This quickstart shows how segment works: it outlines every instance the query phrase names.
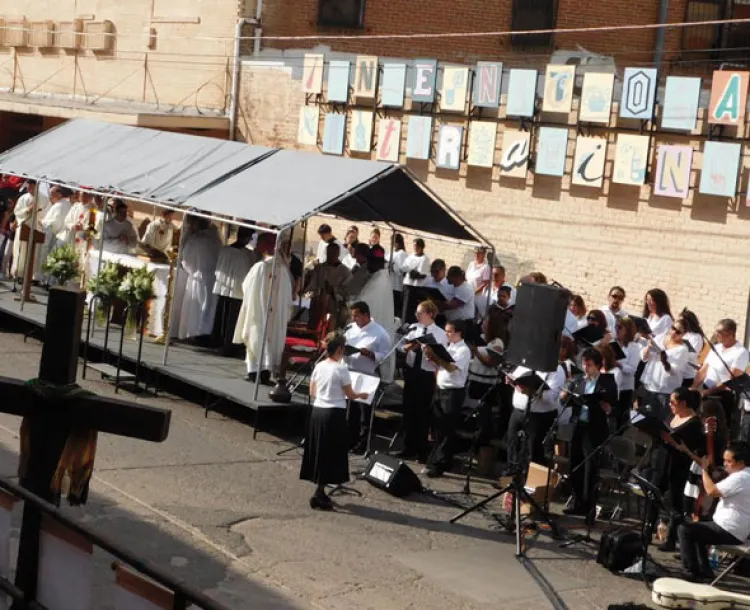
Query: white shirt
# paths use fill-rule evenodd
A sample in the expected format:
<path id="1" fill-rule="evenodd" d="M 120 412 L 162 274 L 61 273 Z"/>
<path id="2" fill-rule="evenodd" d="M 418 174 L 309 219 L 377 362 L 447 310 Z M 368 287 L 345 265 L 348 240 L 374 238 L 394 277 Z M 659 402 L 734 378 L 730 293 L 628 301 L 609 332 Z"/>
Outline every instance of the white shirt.
<path id="1" fill-rule="evenodd" d="M 402 269 L 405 274 L 403 284 L 407 286 L 423 286 L 428 278 L 430 277 L 430 268 L 431 260 L 424 254 L 419 256 L 415 254 L 411 254 L 407 256 L 402 265 Z M 409 277 L 409 271 L 415 271 L 427 277 L 420 279 L 413 279 Z"/>
<path id="2" fill-rule="evenodd" d="M 538 373 L 538 374 L 550 388 L 542 392 L 541 396 L 534 398 L 531 407 L 531 413 L 546 413 L 557 411 L 560 407 L 559 397 L 566 381 L 566 375 L 562 366 L 558 366 L 554 372 Z M 513 398 L 513 408 L 521 410 L 527 410 L 530 397 L 515 388 Z M 517 379 L 531 373 L 531 369 L 521 366 L 517 366 L 513 373 L 512 378 Z"/>
<path id="3" fill-rule="evenodd" d="M 459 308 L 444 311 L 447 321 L 466 320 L 474 319 L 475 315 L 474 296 L 474 291 L 469 282 L 465 281 L 461 285 L 454 287 L 452 299 L 459 300 L 462 304 Z"/>
<path id="4" fill-rule="evenodd" d="M 746 468 L 738 472 L 730 474 L 726 479 L 717 483 L 716 486 L 722 494 L 713 516 L 713 521 L 718 525 L 744 543 L 750 536 L 750 468 Z"/>
<path id="5" fill-rule="evenodd" d="M 579 330 L 579 322 L 575 315 L 568 309 L 566 309 L 566 314 L 563 331 L 563 336 L 573 337 L 573 333 Z"/>
<path id="6" fill-rule="evenodd" d="M 700 366 L 698 364 L 698 359 L 704 346 L 704 340 L 700 333 L 688 332 L 683 335 L 683 340 L 691 346 L 695 350 L 689 353 L 688 365 L 685 369 L 684 374 L 684 379 L 694 379 Z"/>
<path id="7" fill-rule="evenodd" d="M 111 218 L 104 223 L 102 236 L 104 241 L 104 250 L 112 253 L 123 254 L 127 254 L 131 248 L 135 247 L 137 240 L 137 236 L 134 228 L 132 224 L 128 219 L 120 221 L 115 218 Z M 123 242 L 119 239 L 123 234 L 128 238 L 127 242 Z"/>
<path id="8" fill-rule="evenodd" d="M 611 310 L 609 306 L 606 305 L 600 308 L 607 321 L 607 326 L 609 330 L 614 332 L 617 321 L 620 318 L 628 316 L 627 312 L 621 309 L 616 312 L 616 313 Z"/>
<path id="9" fill-rule="evenodd" d="M 343 388 L 352 383 L 348 369 L 343 363 L 335 362 L 327 359 L 315 366 L 311 379 L 311 383 L 315 382 L 316 388 L 316 395 L 313 404 L 314 407 L 321 408 L 335 408 L 346 409 L 346 398 Z"/>
<path id="10" fill-rule="evenodd" d="M 498 366 L 488 366 L 482 363 L 477 357 L 471 360 L 469 368 L 469 378 L 473 381 L 484 384 L 492 384 L 500 381 L 502 376 Z M 504 350 L 504 345 L 502 339 L 494 339 L 486 346 L 478 347 L 477 352 L 486 357 L 488 354 L 488 348 L 490 348 L 495 352 L 502 353 Z"/>
<path id="11" fill-rule="evenodd" d="M 390 267 L 392 283 L 392 288 L 394 291 L 401 292 L 403 291 L 404 277 L 404 273 L 402 269 L 402 266 L 407 257 L 406 250 L 400 250 L 394 251 L 390 263 Z"/>
<path id="12" fill-rule="evenodd" d="M 654 336 L 660 335 L 670 330 L 673 323 L 673 319 L 670 315 L 666 314 L 662 316 L 654 315 L 649 315 L 647 319 L 649 325 Z"/>
<path id="13" fill-rule="evenodd" d="M 347 357 L 346 362 L 349 368 L 353 371 L 374 375 L 377 367 L 377 363 L 384 359 L 391 347 L 391 339 L 389 333 L 379 324 L 372 319 L 368 324 L 360 328 L 357 324 L 353 324 L 345 333 L 346 343 L 352 347 L 368 349 L 374 353 L 375 360 L 358 353 Z"/>
<path id="14" fill-rule="evenodd" d="M 625 358 L 618 361 L 621 366 L 614 369 L 613 374 L 619 391 L 630 391 L 634 390 L 635 384 L 635 374 L 638 366 L 641 360 L 641 354 L 642 346 L 634 341 L 632 341 L 626 346 L 619 344 L 626 356 Z"/>
<path id="15" fill-rule="evenodd" d="M 325 263 L 327 259 L 327 248 L 329 243 L 321 239 L 318 245 L 316 258 L 319 263 Z M 335 238 L 334 238 L 333 242 L 339 245 L 340 250 L 339 261 L 343 263 L 343 260 L 348 254 L 346 247 Z"/>
<path id="16" fill-rule="evenodd" d="M 66 243 L 72 240 L 72 233 L 65 227 L 65 220 L 71 208 L 71 204 L 68 198 L 63 198 L 52 205 L 48 208 L 41 222 L 41 224 L 47 232 L 55 236 L 58 241 Z"/>
<path id="17" fill-rule="evenodd" d="M 463 389 L 466 385 L 471 357 L 471 351 L 464 341 L 462 340 L 456 343 L 450 343 L 447 348 L 448 352 L 453 359 L 456 370 L 449 372 L 441 367 L 437 374 L 437 384 L 440 389 Z"/>
<path id="18" fill-rule="evenodd" d="M 730 348 L 724 348 L 722 344 L 715 344 L 714 347 L 718 353 L 730 369 L 738 369 L 744 372 L 747 368 L 749 358 L 747 349 L 738 342 Z M 713 388 L 726 382 L 731 378 L 730 373 L 712 349 L 708 354 L 704 363 L 707 367 L 707 374 L 704 383 L 709 388 Z"/>
<path id="19" fill-rule="evenodd" d="M 166 252 L 172 245 L 174 230 L 174 225 L 169 222 L 162 218 L 150 222 L 141 241 L 145 244 L 154 248 L 162 252 Z"/>
<path id="20" fill-rule="evenodd" d="M 476 261 L 472 261 L 468 266 L 466 273 L 466 280 L 472 287 L 475 292 L 478 289 L 482 283 L 491 281 L 491 271 L 487 261 L 481 264 L 477 264 Z"/>
<path id="21" fill-rule="evenodd" d="M 424 282 L 424 287 L 429 288 L 434 288 L 439 290 L 443 295 L 448 302 L 453 298 L 454 294 L 454 287 L 450 284 L 448 282 L 446 278 L 444 278 L 438 282 L 431 276 Z"/>
<path id="22" fill-rule="evenodd" d="M 434 323 L 427 327 L 417 323 L 417 327 L 407 334 L 404 343 L 408 343 L 421 336 L 432 334 L 436 342 L 441 344 L 446 347 L 448 346 L 448 339 L 444 331 Z M 437 367 L 433 362 L 422 356 L 421 370 L 431 372 L 437 372 Z M 413 367 L 415 361 L 416 355 L 415 351 L 410 351 L 407 355 L 406 361 L 408 367 Z M 404 351 L 403 347 L 399 347 L 400 351 Z"/>
<path id="23" fill-rule="evenodd" d="M 490 284 L 486 287 L 481 296 L 475 294 L 475 301 L 477 312 L 482 319 L 486 315 L 488 306 L 488 292 L 489 294 L 489 305 L 496 305 L 498 302 L 498 297 L 499 287 Z M 507 283 L 501 285 L 510 289 L 510 295 L 507 306 L 501 309 L 507 309 L 511 307 L 515 304 L 516 296 L 516 289 L 511 285 Z"/>
<path id="24" fill-rule="evenodd" d="M 669 372 L 666 371 L 661 361 L 660 353 L 645 347 L 642 351 L 642 359 L 646 363 L 641 378 L 641 382 L 648 391 L 663 394 L 670 394 L 682 385 L 684 371 L 688 361 L 688 351 L 686 345 L 678 345 L 667 350 L 667 360 L 671 367 Z M 652 339 L 660 349 L 664 350 L 666 334 L 662 334 Z"/>

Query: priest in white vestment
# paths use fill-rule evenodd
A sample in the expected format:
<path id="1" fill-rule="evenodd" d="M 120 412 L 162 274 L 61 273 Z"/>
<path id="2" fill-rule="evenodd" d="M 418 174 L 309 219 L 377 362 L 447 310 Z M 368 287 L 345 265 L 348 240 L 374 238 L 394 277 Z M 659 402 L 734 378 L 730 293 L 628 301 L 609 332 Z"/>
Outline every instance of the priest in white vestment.
<path id="1" fill-rule="evenodd" d="M 280 257 L 276 266 L 276 281 L 272 282 L 275 242 L 275 236 L 271 234 L 263 234 L 259 237 L 256 250 L 263 260 L 255 264 L 245 279 L 242 286 L 244 296 L 234 335 L 234 343 L 244 343 L 247 351 L 246 355 L 247 377 L 248 381 L 255 382 L 259 369 L 261 381 L 266 384 L 270 383 L 271 373 L 277 372 L 281 363 L 287 332 L 287 326 L 291 318 L 293 305 L 292 292 L 292 276 Z M 263 335 L 266 322 L 268 327 L 264 349 Z M 267 308 L 269 294 L 272 290 L 271 309 Z M 263 359 L 261 363 L 261 351 L 263 351 Z"/>
<path id="2" fill-rule="evenodd" d="M 175 310 L 176 318 L 172 324 L 173 334 L 179 339 L 208 336 L 212 333 L 218 298 L 213 291 L 217 263 L 222 243 L 217 228 L 204 218 L 194 217 L 189 219 L 192 234 L 183 246 L 183 251 L 180 265 L 185 277 L 184 293 Z"/>
<path id="3" fill-rule="evenodd" d="M 366 302 L 369 306 L 371 318 L 387 331 L 392 343 L 394 339 L 395 329 L 395 322 L 394 305 L 392 291 L 392 282 L 388 271 L 385 267 L 385 260 L 382 252 L 371 254 L 368 266 L 372 274 L 369 280 L 360 293 L 357 300 Z M 380 365 L 380 375 L 382 380 L 387 383 L 393 382 L 395 369 L 395 351 Z"/>
<path id="4" fill-rule="evenodd" d="M 214 294 L 218 296 L 218 303 L 214 328 L 214 334 L 221 347 L 222 354 L 229 356 L 234 352 L 233 345 L 233 337 L 239 312 L 244 294 L 242 285 L 251 268 L 258 261 L 256 251 L 249 248 L 254 234 L 254 230 L 240 226 L 235 243 L 222 247 L 219 253 L 215 274 Z"/>
<path id="5" fill-rule="evenodd" d="M 36 182 L 30 180 L 27 184 L 28 191 L 19 197 L 14 209 L 14 213 L 17 225 L 13 243 L 13 257 L 11 271 L 12 277 L 23 278 L 26 260 L 26 250 L 27 242 L 21 242 L 22 226 L 30 227 L 33 211 L 34 194 L 37 190 L 38 186 Z M 43 232 L 41 222 L 48 204 L 48 199 L 40 192 L 38 193 L 36 223 L 35 230 Z M 42 275 L 41 271 L 43 244 L 36 244 L 34 253 L 33 280 L 40 280 Z"/>
<path id="6" fill-rule="evenodd" d="M 174 211 L 166 208 L 162 213 L 160 218 L 151 221 L 147 227 L 142 239 L 141 243 L 148 247 L 165 254 L 172 245 L 175 227 L 173 223 Z"/>
<path id="7" fill-rule="evenodd" d="M 116 254 L 129 254 L 135 247 L 137 243 L 137 235 L 133 226 L 127 217 L 127 205 L 120 199 L 116 199 L 114 203 L 114 216 L 104 222 L 103 229 L 103 249 L 108 252 Z"/>
<path id="8" fill-rule="evenodd" d="M 45 232 L 45 242 L 41 257 L 42 257 L 42 264 L 54 250 L 70 243 L 70 238 L 71 234 L 65 226 L 65 220 L 71 208 L 71 203 L 70 198 L 72 194 L 71 190 L 64 187 L 55 186 L 50 189 L 50 207 L 47 209 L 41 222 L 42 227 Z M 49 283 L 52 278 L 46 278 Z"/>

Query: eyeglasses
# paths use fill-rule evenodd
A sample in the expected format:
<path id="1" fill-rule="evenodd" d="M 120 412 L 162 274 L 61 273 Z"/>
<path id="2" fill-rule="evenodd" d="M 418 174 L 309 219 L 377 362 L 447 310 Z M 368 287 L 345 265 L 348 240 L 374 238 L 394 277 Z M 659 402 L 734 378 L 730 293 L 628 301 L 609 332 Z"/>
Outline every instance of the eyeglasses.
<path id="1" fill-rule="evenodd" d="M 685 331 L 683 329 L 673 326 L 672 325 L 671 330 L 674 332 L 678 334 L 684 334 Z"/>

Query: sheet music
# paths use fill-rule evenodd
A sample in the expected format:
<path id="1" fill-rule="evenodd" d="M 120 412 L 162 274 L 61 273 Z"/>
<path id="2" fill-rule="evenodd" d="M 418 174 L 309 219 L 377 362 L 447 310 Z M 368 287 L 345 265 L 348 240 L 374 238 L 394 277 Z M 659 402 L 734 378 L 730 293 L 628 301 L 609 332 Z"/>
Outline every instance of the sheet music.
<path id="1" fill-rule="evenodd" d="M 380 384 L 380 378 L 352 371 L 350 371 L 350 375 L 353 390 L 358 393 L 363 392 L 368 394 L 368 398 L 363 400 L 361 399 L 358 401 L 365 404 L 372 405 L 377 390 Z"/>

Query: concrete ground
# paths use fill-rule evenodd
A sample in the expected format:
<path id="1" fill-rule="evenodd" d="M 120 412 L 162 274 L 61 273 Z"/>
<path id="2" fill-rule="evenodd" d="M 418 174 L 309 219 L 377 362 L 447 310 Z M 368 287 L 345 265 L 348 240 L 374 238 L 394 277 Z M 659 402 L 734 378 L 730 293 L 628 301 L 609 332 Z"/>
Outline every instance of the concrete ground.
<path id="1" fill-rule="evenodd" d="M 360 480 L 352 484 L 363 497 L 341 496 L 337 513 L 314 512 L 308 505 L 312 485 L 298 480 L 300 459 L 296 450 L 279 457 L 275 454 L 290 444 L 263 432 L 254 442 L 251 427 L 212 412 L 206 420 L 202 408 L 181 399 L 137 397 L 121 392 L 121 397 L 172 409 L 172 427 L 166 443 L 154 444 L 111 436 L 100 436 L 90 502 L 85 508 L 64 508 L 68 513 L 229 606 L 236 609 L 441 610 L 533 609 L 554 607 L 531 574 L 536 571 L 565 606 L 577 609 L 607 608 L 608 604 L 628 602 L 647 603 L 651 595 L 641 581 L 612 575 L 594 562 L 595 550 L 584 546 L 564 550 L 545 534 L 529 541 L 528 568 L 514 559 L 515 538 L 500 532 L 490 517 L 474 514 L 455 526 L 446 522 L 457 510 L 425 495 L 398 500 Z M 0 375 L 24 379 L 36 377 L 41 346 L 10 331 L 0 334 Z M 0 415 L 0 475 L 16 476 L 19 418 Z M 97 565 L 96 608 L 111 608 L 110 559 L 100 552 Z M 109 383 L 83 381 L 82 386 L 104 395 L 114 394 Z M 459 479 L 440 481 L 440 488 L 459 490 Z"/>

